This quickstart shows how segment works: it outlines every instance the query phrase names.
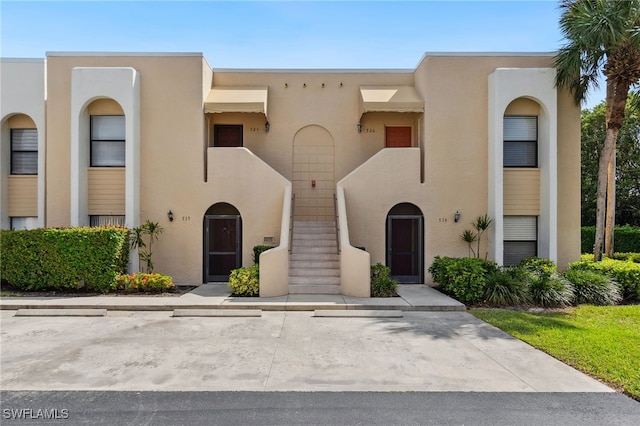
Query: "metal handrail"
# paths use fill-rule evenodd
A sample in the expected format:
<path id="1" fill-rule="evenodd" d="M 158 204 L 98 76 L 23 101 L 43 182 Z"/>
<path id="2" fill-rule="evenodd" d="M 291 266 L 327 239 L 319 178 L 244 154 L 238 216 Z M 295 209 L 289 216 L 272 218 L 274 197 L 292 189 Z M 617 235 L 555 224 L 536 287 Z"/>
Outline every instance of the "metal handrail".
<path id="1" fill-rule="evenodd" d="M 334 202 L 335 227 L 336 229 L 336 233 L 337 251 L 339 255 L 341 252 L 339 230 L 340 232 L 339 224 L 339 220 L 337 204 L 337 196 L 334 192 L 333 196 Z"/>
<path id="2" fill-rule="evenodd" d="M 291 255 L 292 247 L 293 234 L 294 218 L 295 194 L 292 193 L 291 200 L 290 216 L 289 235 L 289 241 L 288 250 Z"/>

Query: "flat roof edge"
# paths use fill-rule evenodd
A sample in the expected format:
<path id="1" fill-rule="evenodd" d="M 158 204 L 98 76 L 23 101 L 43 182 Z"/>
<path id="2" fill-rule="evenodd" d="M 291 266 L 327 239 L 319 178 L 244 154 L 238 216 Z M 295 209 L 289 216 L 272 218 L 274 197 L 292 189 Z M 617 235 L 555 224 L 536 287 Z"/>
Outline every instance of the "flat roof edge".
<path id="1" fill-rule="evenodd" d="M 67 56 L 71 57 L 90 56 L 96 57 L 101 56 L 107 57 L 120 56 L 150 56 L 148 57 L 173 56 L 177 57 L 186 56 L 191 56 L 204 57 L 203 53 L 199 52 L 98 52 L 64 51 L 48 51 L 44 54 L 48 57 L 51 56 Z"/>
<path id="2" fill-rule="evenodd" d="M 416 69 L 346 69 L 339 69 L 335 68 L 321 69 L 307 69 L 293 68 L 289 69 L 283 68 L 266 69 L 242 68 L 213 68 L 213 73 L 217 72 L 222 73 L 226 72 L 243 73 L 333 73 L 337 74 L 342 73 L 414 73 Z"/>
<path id="3" fill-rule="evenodd" d="M 557 52 L 554 51 L 550 52 L 525 52 L 521 51 L 515 52 L 510 52 L 506 51 L 502 52 L 494 52 L 425 52 L 422 57 L 433 56 L 477 56 L 481 57 L 486 56 L 548 56 L 554 56 Z"/>
<path id="4" fill-rule="evenodd" d="M 46 59 L 42 58 L 21 58 L 11 57 L 3 58 L 5 57 L 0 57 L 0 61 L 5 62 L 17 62 L 40 63 L 44 63 Z"/>

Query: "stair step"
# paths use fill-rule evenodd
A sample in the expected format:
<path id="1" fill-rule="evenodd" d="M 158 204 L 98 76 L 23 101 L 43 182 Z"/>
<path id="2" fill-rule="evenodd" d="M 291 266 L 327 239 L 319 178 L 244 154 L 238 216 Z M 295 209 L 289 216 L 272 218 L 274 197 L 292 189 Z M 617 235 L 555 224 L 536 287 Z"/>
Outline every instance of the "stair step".
<path id="1" fill-rule="evenodd" d="M 316 285 L 333 285 L 340 286 L 340 276 L 319 277 L 297 276 L 293 276 L 289 278 L 289 285 L 307 285 L 311 286 Z"/>
<path id="2" fill-rule="evenodd" d="M 338 248 L 334 245 L 333 247 L 329 246 L 325 247 L 292 247 L 291 254 L 336 254 Z"/>
<path id="3" fill-rule="evenodd" d="M 317 254 L 319 253 L 313 254 L 307 254 L 303 253 L 293 254 L 293 252 L 290 256 L 290 261 L 294 262 L 301 261 L 309 261 L 332 262 L 339 262 L 339 256 L 337 253 Z"/>
<path id="4" fill-rule="evenodd" d="M 292 241 L 292 247 L 334 247 L 338 248 L 334 237 L 333 239 L 298 239 L 294 238 Z"/>
<path id="5" fill-rule="evenodd" d="M 340 269 L 334 269 L 312 268 L 290 268 L 289 273 L 289 277 L 340 277 Z"/>
<path id="6" fill-rule="evenodd" d="M 294 232 L 293 236 L 293 240 L 336 240 L 336 232 L 318 233 L 312 233 Z"/>
<path id="7" fill-rule="evenodd" d="M 311 227 L 315 227 L 330 226 L 335 227 L 335 221 L 296 221 L 298 220 L 294 221 L 294 226 Z"/>
<path id="8" fill-rule="evenodd" d="M 291 269 L 340 269 L 340 261 L 324 260 L 316 260 L 314 256 L 314 258 L 310 260 L 291 260 L 289 264 Z"/>
<path id="9" fill-rule="evenodd" d="M 289 285 L 289 293 L 292 294 L 340 294 L 340 285 Z"/>

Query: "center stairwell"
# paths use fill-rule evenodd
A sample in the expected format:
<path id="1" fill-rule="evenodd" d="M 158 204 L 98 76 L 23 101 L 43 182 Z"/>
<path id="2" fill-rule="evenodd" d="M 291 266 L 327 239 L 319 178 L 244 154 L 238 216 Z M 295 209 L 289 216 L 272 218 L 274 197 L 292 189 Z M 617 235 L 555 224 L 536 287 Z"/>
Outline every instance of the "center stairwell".
<path id="1" fill-rule="evenodd" d="M 337 240 L 336 223 L 327 221 L 294 221 L 292 232 L 289 277 L 289 294 L 340 294 L 340 263 Z"/>

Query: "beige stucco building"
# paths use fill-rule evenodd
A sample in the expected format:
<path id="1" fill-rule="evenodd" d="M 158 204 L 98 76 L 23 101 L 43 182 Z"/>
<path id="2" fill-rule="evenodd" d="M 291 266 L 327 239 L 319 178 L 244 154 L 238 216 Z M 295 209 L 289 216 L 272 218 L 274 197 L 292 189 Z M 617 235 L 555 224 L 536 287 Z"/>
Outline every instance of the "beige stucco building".
<path id="1" fill-rule="evenodd" d="M 414 70 L 249 70 L 212 69 L 201 53 L 48 53 L 46 59 L 1 59 L 0 227 L 5 228 L 56 227 L 113 224 L 134 227 L 149 219 L 165 228 L 154 249 L 155 269 L 186 285 L 225 280 L 231 268 L 251 265 L 253 246 L 264 244 L 275 247 L 261 255 L 261 296 L 311 292 L 369 296 L 369 265 L 379 262 L 386 263 L 401 282 L 431 283 L 426 270 L 435 256 L 467 256 L 469 247 L 459 237 L 477 216 L 488 214 L 494 222 L 479 253 L 504 265 L 532 255 L 553 259 L 561 268 L 580 256 L 580 111 L 566 92 L 555 89 L 552 54 L 426 54 Z"/>

